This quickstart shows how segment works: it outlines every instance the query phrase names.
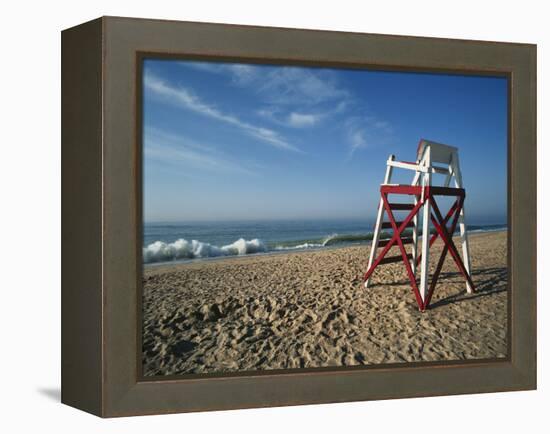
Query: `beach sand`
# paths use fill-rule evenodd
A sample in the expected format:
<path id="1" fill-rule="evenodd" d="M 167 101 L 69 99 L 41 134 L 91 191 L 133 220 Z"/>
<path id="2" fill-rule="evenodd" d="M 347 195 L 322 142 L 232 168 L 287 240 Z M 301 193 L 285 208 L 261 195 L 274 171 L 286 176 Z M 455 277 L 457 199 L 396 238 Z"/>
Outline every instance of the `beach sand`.
<path id="1" fill-rule="evenodd" d="M 423 313 L 419 312 L 402 262 L 379 266 L 371 279 L 372 285 L 366 290 L 362 284 L 362 276 L 365 272 L 370 246 L 355 246 L 313 251 L 243 257 L 145 268 L 143 282 L 143 375 L 170 375 L 341 366 L 421 361 L 444 361 L 506 357 L 507 351 L 507 263 L 506 232 L 470 234 L 470 242 L 473 277 L 477 292 L 471 295 L 466 294 L 464 281 L 448 254 L 429 309 Z M 440 240 L 433 246 L 431 266 L 433 270 L 441 244 Z M 398 253 L 393 248 L 389 255 Z"/>

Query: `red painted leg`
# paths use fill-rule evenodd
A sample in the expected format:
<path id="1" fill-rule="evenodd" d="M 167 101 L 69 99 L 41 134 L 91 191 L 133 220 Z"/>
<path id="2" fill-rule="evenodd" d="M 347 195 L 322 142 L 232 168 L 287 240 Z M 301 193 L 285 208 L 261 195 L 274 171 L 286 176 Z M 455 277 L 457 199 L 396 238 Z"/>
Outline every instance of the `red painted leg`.
<path id="1" fill-rule="evenodd" d="M 404 246 L 400 236 L 396 240 L 401 252 L 401 253 L 412 288 L 414 294 L 420 311 L 425 311 L 425 305 L 420 294 L 416 281 L 416 279 L 413 272 Z M 383 196 L 384 206 L 390 220 L 394 233 L 401 233 L 403 225 L 398 229 L 391 209 L 387 200 L 387 196 Z M 412 218 L 414 216 L 408 216 Z M 416 208 L 421 208 L 417 206 Z M 398 230 L 401 228 L 401 231 Z"/>
<path id="2" fill-rule="evenodd" d="M 420 201 L 411 211 L 407 217 L 402 223 L 398 229 L 394 231 L 393 236 L 373 263 L 369 270 L 366 273 L 364 277 L 364 281 L 370 278 L 375 269 L 379 264 L 393 245 L 400 239 L 402 231 L 406 228 L 409 223 L 416 214 L 423 204 Z M 387 203 L 387 194 L 382 193 L 383 200 Z M 395 223 L 392 213 L 391 221 Z"/>
<path id="3" fill-rule="evenodd" d="M 459 270 L 464 277 L 467 281 L 472 289 L 475 290 L 471 277 L 467 271 L 452 239 L 447 232 L 446 228 L 439 225 L 436 225 L 435 227 L 440 236 L 448 247 L 451 254 Z M 433 208 L 436 215 L 438 221 L 443 221 L 440 211 L 435 203 Z"/>
<path id="4" fill-rule="evenodd" d="M 445 244 L 440 257 L 430 285 L 430 286 L 425 302 L 425 307 L 428 308 L 443 265 L 445 259 L 448 251 L 447 245 Z M 460 200 L 460 205 L 458 199 L 451 209 L 452 209 L 454 213 L 454 217 L 452 221 L 451 226 L 450 233 L 453 234 L 456 229 L 456 227 L 462 206 L 462 200 Z M 434 227 L 438 224 L 433 215 L 431 217 Z M 443 222 L 446 228 L 446 221 Z"/>

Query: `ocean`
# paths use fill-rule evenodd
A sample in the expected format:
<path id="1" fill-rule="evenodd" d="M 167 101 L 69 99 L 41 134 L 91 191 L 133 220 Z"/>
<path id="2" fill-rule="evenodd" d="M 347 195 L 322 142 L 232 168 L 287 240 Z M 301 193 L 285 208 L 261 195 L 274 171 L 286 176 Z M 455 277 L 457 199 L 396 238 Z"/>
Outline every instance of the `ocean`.
<path id="1" fill-rule="evenodd" d="M 299 220 L 208 222 L 162 223 L 144 223 L 143 234 L 143 263 L 148 264 L 176 261 L 180 262 L 202 260 L 230 256 L 273 253 L 286 251 L 316 249 L 348 245 L 367 244 L 372 240 L 374 223 L 358 219 L 337 219 L 333 220 Z M 506 224 L 492 224 L 490 225 L 469 225 L 467 229 L 471 232 L 485 232 L 506 230 Z M 386 232 L 382 237 L 389 237 L 392 232 Z"/>

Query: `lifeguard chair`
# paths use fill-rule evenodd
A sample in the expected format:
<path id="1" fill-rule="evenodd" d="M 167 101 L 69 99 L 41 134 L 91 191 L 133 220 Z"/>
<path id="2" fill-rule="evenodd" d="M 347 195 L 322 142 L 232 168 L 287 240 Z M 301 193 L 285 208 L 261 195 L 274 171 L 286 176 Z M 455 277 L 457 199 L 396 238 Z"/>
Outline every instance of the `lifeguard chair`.
<path id="1" fill-rule="evenodd" d="M 421 139 L 418 145 L 416 162 L 396 161 L 394 155 L 389 156 L 384 181 L 380 188 L 381 194 L 368 265 L 364 280 L 365 288 L 369 287 L 369 279 L 377 267 L 384 264 L 403 261 L 420 311 L 424 311 L 428 307 L 448 251 L 466 282 L 467 293 L 473 293 L 475 289 L 470 274 L 471 267 L 464 207 L 465 193 L 461 175 L 457 148 L 443 144 Z M 438 238 L 442 238 L 444 246 L 428 288 L 429 266 L 429 249 Z M 411 185 L 392 184 L 391 180 L 394 168 L 405 169 L 414 172 Z M 441 212 L 436 200 L 438 196 L 455 197 L 455 201 L 444 217 Z M 460 237 L 463 259 L 461 258 L 453 241 L 453 236 L 458 223 L 460 230 Z M 432 174 L 446 174 L 443 186 L 432 186 Z M 389 195 L 411 198 L 413 203 L 396 203 L 389 200 Z M 422 243 L 420 256 L 418 253 L 419 241 L 419 216 L 422 212 Z M 385 256 L 393 246 L 399 246 L 400 255 L 389 257 Z M 408 211 L 407 216 L 400 221 L 396 220 L 394 212 Z M 392 237 L 382 239 L 383 229 L 391 229 L 393 233 Z M 417 282 L 417 270 L 420 264 L 420 287 Z M 405 245 L 411 245 L 411 251 L 407 254 Z M 430 232 L 432 223 L 436 233 Z M 383 221 L 385 213 L 389 221 Z M 378 248 L 382 249 L 377 256 Z"/>

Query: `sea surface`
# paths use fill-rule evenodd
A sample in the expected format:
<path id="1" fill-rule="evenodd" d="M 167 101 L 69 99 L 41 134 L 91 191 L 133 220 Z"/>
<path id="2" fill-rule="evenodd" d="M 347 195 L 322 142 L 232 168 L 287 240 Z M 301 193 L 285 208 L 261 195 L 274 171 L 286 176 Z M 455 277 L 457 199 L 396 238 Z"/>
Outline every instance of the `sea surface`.
<path id="1" fill-rule="evenodd" d="M 145 223 L 143 233 L 143 263 L 148 264 L 176 261 L 180 262 L 202 260 L 230 256 L 273 253 L 296 250 L 321 249 L 330 247 L 359 244 L 367 244 L 372 240 L 373 222 L 358 219 L 302 220 L 199 222 L 165 223 Z M 506 224 L 492 224 L 488 225 L 468 225 L 469 232 L 486 232 L 507 230 Z M 385 232 L 382 238 L 391 236 L 391 232 Z"/>

